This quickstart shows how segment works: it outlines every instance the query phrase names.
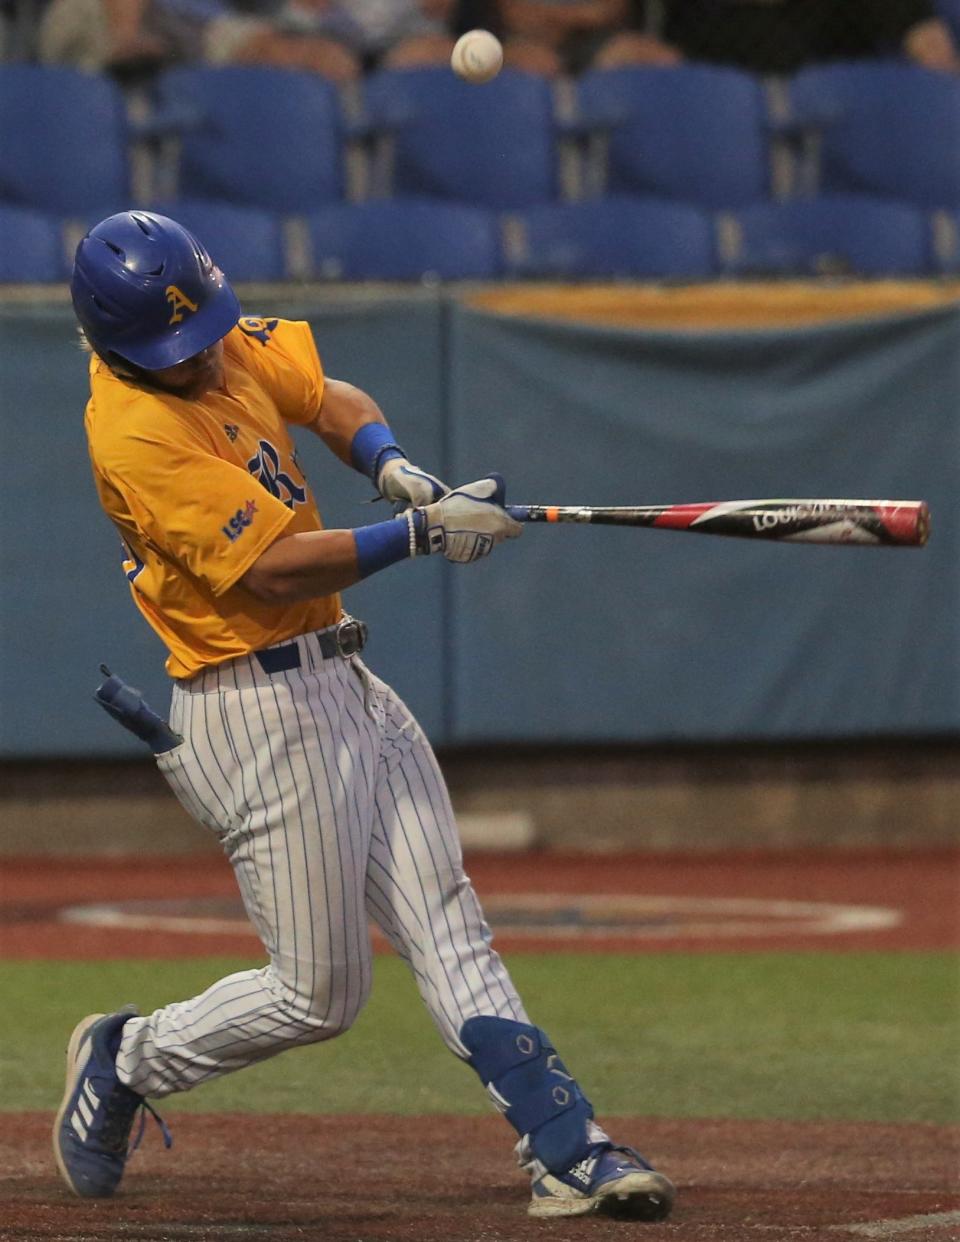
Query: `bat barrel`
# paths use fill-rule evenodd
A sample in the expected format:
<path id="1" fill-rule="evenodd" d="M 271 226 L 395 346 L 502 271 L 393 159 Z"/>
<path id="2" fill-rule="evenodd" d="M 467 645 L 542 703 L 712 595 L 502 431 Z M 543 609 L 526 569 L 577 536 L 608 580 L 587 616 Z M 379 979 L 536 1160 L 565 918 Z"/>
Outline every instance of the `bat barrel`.
<path id="1" fill-rule="evenodd" d="M 808 498 L 768 500 L 711 502 L 653 506 L 618 507 L 507 505 L 507 512 L 520 522 L 581 523 L 659 528 L 725 536 L 782 541 L 856 545 L 923 546 L 929 537 L 930 517 L 927 504 L 922 501 L 865 500 Z"/>
<path id="2" fill-rule="evenodd" d="M 930 516 L 928 504 L 921 502 L 906 502 L 896 507 L 891 506 L 891 511 L 885 519 L 885 524 L 895 542 L 909 546 L 924 546 L 929 538 L 930 526 Z"/>

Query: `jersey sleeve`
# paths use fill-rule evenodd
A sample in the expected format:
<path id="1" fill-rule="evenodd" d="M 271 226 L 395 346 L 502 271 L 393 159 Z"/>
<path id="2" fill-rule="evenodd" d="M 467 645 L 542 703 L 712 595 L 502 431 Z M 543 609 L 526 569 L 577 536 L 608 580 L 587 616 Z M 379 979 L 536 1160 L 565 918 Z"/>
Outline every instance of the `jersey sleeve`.
<path id="1" fill-rule="evenodd" d="M 242 352 L 244 364 L 256 377 L 275 402 L 282 417 L 288 423 L 304 425 L 314 422 L 319 412 L 323 393 L 324 375 L 311 328 L 307 322 L 250 316 L 243 316 L 228 337 L 228 348 Z"/>
<path id="2" fill-rule="evenodd" d="M 177 562 L 218 597 L 233 586 L 292 520 L 294 512 L 260 486 L 247 471 L 212 454 L 200 439 L 154 429 L 132 433 L 113 443 L 105 457 L 93 464 L 122 497 L 142 535 L 158 553 Z"/>

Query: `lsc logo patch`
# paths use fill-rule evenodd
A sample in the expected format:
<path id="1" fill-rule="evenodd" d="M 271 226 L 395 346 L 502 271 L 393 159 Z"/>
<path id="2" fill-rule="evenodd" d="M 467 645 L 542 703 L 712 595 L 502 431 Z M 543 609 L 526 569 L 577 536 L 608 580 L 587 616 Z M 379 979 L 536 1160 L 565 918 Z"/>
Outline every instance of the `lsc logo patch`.
<path id="1" fill-rule="evenodd" d="M 246 528 L 250 526 L 257 511 L 256 501 L 249 500 L 229 518 L 226 524 L 220 529 L 232 543 L 238 539 Z"/>

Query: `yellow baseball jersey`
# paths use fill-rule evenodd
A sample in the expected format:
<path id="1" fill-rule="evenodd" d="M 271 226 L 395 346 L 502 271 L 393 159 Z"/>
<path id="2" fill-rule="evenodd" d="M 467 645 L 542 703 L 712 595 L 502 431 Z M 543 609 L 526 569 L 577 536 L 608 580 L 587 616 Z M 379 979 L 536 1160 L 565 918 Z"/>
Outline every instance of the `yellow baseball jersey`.
<path id="1" fill-rule="evenodd" d="M 84 421 L 99 502 L 119 530 L 127 554 L 123 565 L 136 605 L 170 651 L 165 668 L 174 679 L 190 678 L 202 669 L 335 622 L 342 613 L 338 594 L 290 604 L 263 603 L 236 583 L 278 535 L 323 529 L 319 511 L 300 467 L 287 424 L 309 424 L 318 416 L 323 390 L 323 371 L 308 323 L 245 316 L 224 339 L 224 386 L 189 400 L 119 379 L 95 354 L 90 365 L 91 394 Z"/>

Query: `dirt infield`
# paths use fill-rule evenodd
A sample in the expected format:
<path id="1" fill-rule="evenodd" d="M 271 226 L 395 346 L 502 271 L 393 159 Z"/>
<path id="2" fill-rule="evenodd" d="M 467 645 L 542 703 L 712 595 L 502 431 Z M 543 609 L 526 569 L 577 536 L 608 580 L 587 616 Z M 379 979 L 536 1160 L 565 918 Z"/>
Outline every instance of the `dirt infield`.
<path id="1" fill-rule="evenodd" d="M 935 1242 L 960 1241 L 960 1134 L 942 1126 L 619 1118 L 615 1130 L 673 1176 L 681 1192 L 671 1221 L 650 1226 L 593 1219 L 541 1223 L 525 1216 L 526 1182 L 513 1163 L 511 1133 L 500 1118 L 175 1115 L 175 1148 L 166 1153 L 150 1127 L 116 1199 L 92 1203 L 72 1198 L 58 1179 L 50 1153 L 51 1114 L 0 1114 L 0 1242 L 91 1242 L 255 1239 L 276 1242 L 530 1242 L 558 1236 L 597 1240 L 655 1237 L 674 1242 L 848 1242 L 861 1238 Z M 960 945 L 960 854 L 953 849 L 930 852 L 864 852 L 689 855 L 474 857 L 467 862 L 502 948 L 593 951 L 940 949 Z M 11 860 L 0 893 L 0 935 L 6 958 L 98 959 L 260 952 L 236 903 L 232 873 L 221 859 Z"/>
<path id="2" fill-rule="evenodd" d="M 617 1131 L 642 1146 L 676 1181 L 680 1194 L 670 1222 L 646 1225 L 594 1219 L 541 1223 L 525 1216 L 526 1182 L 512 1162 L 509 1131 L 500 1119 L 364 1117 L 177 1117 L 175 1147 L 167 1153 L 153 1138 L 134 1156 L 120 1195 L 108 1202 L 74 1200 L 57 1179 L 49 1155 L 49 1117 L 3 1117 L 0 1132 L 4 1242 L 75 1242 L 258 1239 L 288 1242 L 539 1242 L 556 1236 L 602 1242 L 650 1237 L 669 1242 L 852 1242 L 865 1237 L 946 1242 L 960 1238 L 960 1194 L 956 1193 L 957 1137 L 941 1127 L 707 1122 L 620 1119 Z"/>
<path id="3" fill-rule="evenodd" d="M 936 949 L 960 946 L 960 850 L 943 849 L 919 852 L 871 851 L 597 855 L 581 854 L 473 855 L 466 862 L 502 950 L 651 952 L 778 949 Z M 86 960 L 262 952 L 244 919 L 229 866 L 216 855 L 190 858 L 16 859 L 7 863 L 0 895 L 0 929 L 4 958 Z"/>

